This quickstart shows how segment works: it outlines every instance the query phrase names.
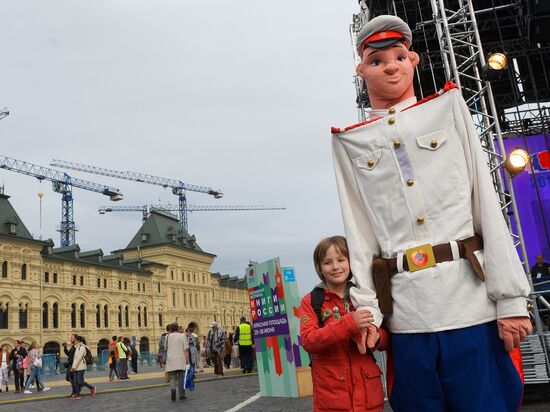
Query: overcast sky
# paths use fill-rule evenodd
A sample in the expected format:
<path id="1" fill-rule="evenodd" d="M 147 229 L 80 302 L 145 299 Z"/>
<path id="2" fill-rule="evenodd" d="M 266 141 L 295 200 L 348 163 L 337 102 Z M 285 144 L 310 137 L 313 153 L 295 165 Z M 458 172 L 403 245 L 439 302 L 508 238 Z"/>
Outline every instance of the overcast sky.
<path id="1" fill-rule="evenodd" d="M 311 259 L 313 248 L 322 237 L 343 233 L 330 149 L 330 126 L 355 123 L 357 118 L 353 80 L 354 69 L 348 27 L 358 2 L 354 0 L 236 0 L 232 1 L 176 0 L 0 0 L 0 108 L 6 106 L 12 113 L 0 122 L 0 155 L 45 165 L 54 157 L 116 169 L 129 170 L 179 179 L 186 183 L 222 189 L 225 195 L 220 201 L 204 194 L 188 192 L 188 203 L 204 205 L 262 204 L 287 206 L 287 211 L 196 212 L 189 215 L 189 229 L 203 250 L 217 255 L 212 271 L 242 276 L 249 259 L 260 261 L 279 256 L 283 265 L 296 267 L 300 293 L 307 293 L 318 280 Z M 102 248 L 105 254 L 126 246 L 141 225 L 140 213 L 97 214 L 99 205 L 116 205 L 100 194 L 74 189 L 75 222 L 80 229 L 76 239 L 82 250 Z M 12 172 L 0 171 L 0 179 L 24 223 L 34 235 L 60 243 L 56 228 L 61 218 L 61 196 L 51 190 L 51 184 Z M 70 171 L 70 175 L 120 188 L 126 199 L 117 205 L 178 202 L 169 189 Z M 38 192 L 45 194 L 40 228 Z"/>

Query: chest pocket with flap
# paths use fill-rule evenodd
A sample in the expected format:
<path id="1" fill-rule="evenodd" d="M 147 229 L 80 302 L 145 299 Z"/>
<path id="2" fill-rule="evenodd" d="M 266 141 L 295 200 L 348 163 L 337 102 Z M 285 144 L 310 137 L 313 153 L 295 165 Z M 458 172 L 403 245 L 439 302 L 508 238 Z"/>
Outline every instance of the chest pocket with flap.
<path id="1" fill-rule="evenodd" d="M 416 137 L 417 145 L 422 148 L 433 151 L 438 150 L 447 140 L 447 132 L 444 130 L 440 130 L 426 135 Z"/>
<path id="2" fill-rule="evenodd" d="M 382 150 L 380 149 L 364 154 L 357 158 L 353 159 L 354 165 L 359 168 L 369 170 L 373 170 L 378 164 L 380 160 L 382 154 Z"/>

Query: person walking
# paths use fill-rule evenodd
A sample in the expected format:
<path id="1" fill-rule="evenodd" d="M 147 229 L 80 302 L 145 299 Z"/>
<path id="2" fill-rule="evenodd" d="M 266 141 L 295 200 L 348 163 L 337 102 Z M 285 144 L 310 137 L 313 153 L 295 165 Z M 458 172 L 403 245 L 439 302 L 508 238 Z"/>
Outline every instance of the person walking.
<path id="1" fill-rule="evenodd" d="M 89 388 L 92 396 L 95 396 L 96 392 L 96 388 L 88 383 L 84 380 L 84 374 L 87 368 L 86 356 L 90 349 L 86 346 L 84 338 L 77 335 L 75 338 L 76 342 L 73 363 L 72 361 L 71 371 L 74 372 L 73 387 L 73 394 L 71 398 L 76 400 L 81 399 L 80 393 L 83 386 Z"/>
<path id="2" fill-rule="evenodd" d="M 67 350 L 67 343 L 63 342 L 63 350 L 67 358 L 67 362 L 65 363 L 66 371 L 66 376 L 65 380 L 70 383 L 71 387 L 71 398 L 74 394 L 73 390 L 74 386 L 74 372 L 70 370 L 74 359 L 75 348 L 76 342 L 76 334 L 71 334 L 70 338 L 71 348 Z"/>
<path id="3" fill-rule="evenodd" d="M 25 394 L 31 394 L 30 387 L 32 382 L 36 377 L 37 383 L 37 392 L 40 388 L 44 391 L 50 390 L 50 387 L 46 387 L 43 381 L 42 376 L 42 350 L 36 342 L 32 342 L 29 347 L 28 358 L 28 363 L 30 370 L 30 374 L 26 382 L 24 390 Z"/>
<path id="4" fill-rule="evenodd" d="M 237 328 L 235 332 L 235 336 L 234 341 L 238 344 L 239 350 L 239 355 L 241 368 L 243 373 L 251 373 L 253 368 L 253 364 L 252 331 L 251 325 L 247 322 L 244 316 L 240 320 L 240 324 Z"/>
<path id="5" fill-rule="evenodd" d="M 185 394 L 185 390 L 183 386 L 184 373 L 189 369 L 190 357 L 189 351 L 188 338 L 185 334 L 179 333 L 179 327 L 177 323 L 172 323 L 169 328 L 169 332 L 166 337 L 166 360 L 165 371 L 169 377 L 171 392 L 171 397 L 172 401 L 176 401 L 176 384 L 178 388 L 180 400 L 186 398 Z"/>
<path id="6" fill-rule="evenodd" d="M 166 332 L 162 333 L 159 339 L 158 350 L 157 361 L 160 367 L 164 367 L 166 360 L 166 336 L 168 335 L 169 331 L 170 325 L 166 325 Z"/>
<path id="7" fill-rule="evenodd" d="M 54 364 L 54 374 L 58 375 L 59 373 L 60 354 L 59 352 L 58 352 L 55 353 Z"/>
<path id="8" fill-rule="evenodd" d="M 22 393 L 24 388 L 24 376 L 25 370 L 23 364 L 24 359 L 27 357 L 27 353 L 26 349 L 22 345 L 22 341 L 17 339 L 14 343 L 14 349 L 10 352 L 11 366 L 11 370 L 13 371 L 15 384 L 15 393 Z"/>
<path id="9" fill-rule="evenodd" d="M 225 332 L 222 327 L 219 327 L 216 321 L 212 321 L 212 326 L 208 333 L 206 341 L 207 348 L 207 352 L 211 358 L 214 365 L 214 371 L 215 375 L 220 376 L 224 376 L 222 360 L 222 353 L 224 348 L 225 342 Z"/>
<path id="10" fill-rule="evenodd" d="M 231 358 L 233 347 L 233 333 L 229 333 L 226 339 L 225 338 L 223 357 L 223 362 L 226 368 L 229 369 L 231 365 Z"/>
<path id="11" fill-rule="evenodd" d="M 1 346 L 0 359 L 0 392 L 2 392 L 2 388 L 5 384 L 5 391 L 7 392 L 9 391 L 8 382 L 10 367 L 10 352 L 7 345 L 5 344 Z"/>
<path id="12" fill-rule="evenodd" d="M 197 324 L 195 322 L 191 322 L 188 326 L 186 333 L 188 339 L 190 358 L 190 364 L 194 366 L 196 371 L 199 367 L 200 359 L 200 345 L 198 335 L 194 332 L 197 328 Z"/>
<path id="13" fill-rule="evenodd" d="M 126 345 L 124 344 L 122 336 L 119 336 L 117 340 L 118 361 L 117 363 L 118 371 L 118 375 L 120 380 L 125 380 L 129 379 L 128 376 L 128 363 L 127 363 L 129 351 Z"/>
<path id="14" fill-rule="evenodd" d="M 120 379 L 118 375 L 116 364 L 116 359 L 115 352 L 113 349 L 110 353 L 110 354 L 108 362 L 109 366 L 109 381 L 113 381 L 114 380 L 113 375 L 114 374 L 118 381 Z"/>
<path id="15" fill-rule="evenodd" d="M 132 345 L 130 345 L 131 357 L 131 361 L 132 373 L 137 374 L 138 362 L 138 358 L 139 354 L 136 347 L 135 343 L 132 343 Z"/>

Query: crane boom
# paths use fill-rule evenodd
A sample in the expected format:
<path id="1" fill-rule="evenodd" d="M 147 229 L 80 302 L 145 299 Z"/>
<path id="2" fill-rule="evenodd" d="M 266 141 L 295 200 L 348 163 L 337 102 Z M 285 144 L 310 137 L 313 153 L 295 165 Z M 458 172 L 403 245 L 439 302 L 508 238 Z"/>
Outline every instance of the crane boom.
<path id="1" fill-rule="evenodd" d="M 9 170 L 30 176 L 35 177 L 40 180 L 47 180 L 58 183 L 69 185 L 78 188 L 103 194 L 111 197 L 112 201 L 122 200 L 122 195 L 118 189 L 89 181 L 75 178 L 73 178 L 66 173 L 57 170 L 4 156 L 0 156 L 0 168 Z"/>
<path id="2" fill-rule="evenodd" d="M 103 194 L 109 196 L 110 200 L 115 201 L 122 200 L 123 196 L 118 189 L 108 186 L 80 179 L 73 178 L 67 174 L 54 169 L 15 159 L 3 156 L 0 156 L 0 169 L 3 169 L 34 177 L 41 181 L 46 180 L 51 181 L 53 190 L 58 193 L 62 194 L 62 218 L 59 230 L 61 238 L 60 242 L 62 247 L 73 245 L 75 241 L 76 226 L 73 217 L 73 202 L 72 189 L 73 187 Z"/>
<path id="3" fill-rule="evenodd" d="M 223 197 L 224 192 L 207 187 L 189 184 L 173 179 L 129 171 L 119 171 L 111 169 L 98 167 L 79 163 L 57 159 L 52 159 L 50 165 L 78 171 L 133 181 L 161 186 L 165 188 L 169 187 L 173 189 L 173 194 L 180 194 L 175 191 L 180 190 L 191 191 L 208 194 L 218 198 Z"/>
<path id="4" fill-rule="evenodd" d="M 207 187 L 187 184 L 178 180 L 161 177 L 130 171 L 120 171 L 104 168 L 68 161 L 53 158 L 49 165 L 95 174 L 116 178 L 144 183 L 161 186 L 165 188 L 170 187 L 173 194 L 178 196 L 179 202 L 179 219 L 182 226 L 187 232 L 188 228 L 187 205 L 186 191 L 191 191 L 208 194 L 213 196 L 218 199 L 224 196 L 222 190 L 217 190 Z"/>
<path id="5" fill-rule="evenodd" d="M 108 212 L 141 212 L 143 216 L 143 220 L 146 220 L 151 210 L 175 211 L 179 211 L 179 205 L 175 204 L 158 204 L 154 205 L 132 206 L 102 206 L 98 209 L 100 214 L 104 214 Z M 190 205 L 187 205 L 187 212 L 202 211 L 233 211 L 256 210 L 286 210 L 286 207 L 282 206 L 249 205 Z"/>
<path id="6" fill-rule="evenodd" d="M 6 108 L 2 108 L 4 109 L 0 109 L 0 120 L 9 115 L 9 110 Z"/>

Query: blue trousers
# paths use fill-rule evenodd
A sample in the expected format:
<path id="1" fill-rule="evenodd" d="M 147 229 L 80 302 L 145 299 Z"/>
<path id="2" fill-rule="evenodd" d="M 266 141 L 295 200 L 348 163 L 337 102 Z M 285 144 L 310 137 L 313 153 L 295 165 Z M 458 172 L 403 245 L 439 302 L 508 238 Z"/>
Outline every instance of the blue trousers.
<path id="1" fill-rule="evenodd" d="M 390 397 L 390 405 L 395 412 L 518 412 L 523 390 L 521 379 L 499 337 L 496 322 L 487 323 L 460 329 L 431 333 L 391 334 L 394 360 L 394 381 Z"/>

